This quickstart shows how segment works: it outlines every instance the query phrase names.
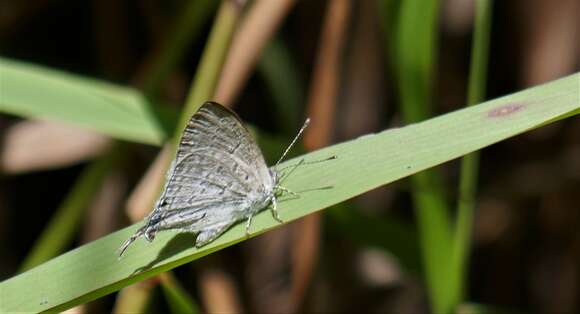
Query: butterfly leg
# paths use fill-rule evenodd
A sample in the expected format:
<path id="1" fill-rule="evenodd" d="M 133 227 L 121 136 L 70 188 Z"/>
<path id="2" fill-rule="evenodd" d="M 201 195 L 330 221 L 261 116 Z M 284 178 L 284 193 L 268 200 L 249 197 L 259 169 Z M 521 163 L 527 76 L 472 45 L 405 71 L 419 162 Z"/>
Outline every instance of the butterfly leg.
<path id="1" fill-rule="evenodd" d="M 300 198 L 300 196 L 299 194 L 292 191 L 287 188 L 286 188 L 282 186 L 277 186 L 279 185 L 275 186 L 275 189 L 282 191 L 291 195 L 296 198 Z"/>
<path id="2" fill-rule="evenodd" d="M 250 214 L 247 219 L 245 231 L 246 237 L 249 237 L 250 235 L 250 228 L 253 216 L 251 213 Z"/>
<path id="3" fill-rule="evenodd" d="M 271 200 L 272 206 L 270 207 L 272 215 L 274 218 L 276 220 L 281 223 L 283 223 L 283 221 L 280 217 L 277 210 L 277 201 L 275 196 L 273 195 L 271 198 Z"/>

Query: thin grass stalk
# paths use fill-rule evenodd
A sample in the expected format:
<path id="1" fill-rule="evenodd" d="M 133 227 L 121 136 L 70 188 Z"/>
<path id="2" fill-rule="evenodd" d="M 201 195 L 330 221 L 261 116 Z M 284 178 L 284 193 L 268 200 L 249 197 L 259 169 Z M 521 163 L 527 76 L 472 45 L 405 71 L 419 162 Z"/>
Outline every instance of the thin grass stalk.
<path id="1" fill-rule="evenodd" d="M 475 211 L 477 186 L 479 167 L 479 152 L 475 152 L 462 157 L 457 204 L 457 218 L 454 238 L 453 270 L 454 274 L 452 278 L 454 293 L 453 298 L 456 306 L 465 300 L 466 270 L 469 260 L 469 255 L 471 243 L 473 221 Z M 472 45 L 472 56 L 470 68 L 467 102 L 467 107 L 482 102 L 485 96 L 489 47 L 489 38 L 491 23 L 492 0 L 476 0 L 474 34 Z"/>
<path id="2" fill-rule="evenodd" d="M 416 0 L 409 0 L 401 4 L 396 36 L 395 55 L 401 102 L 401 110 L 406 123 L 415 123 L 426 119 L 431 116 L 433 95 L 432 90 L 437 47 L 437 33 L 439 1 L 435 0 L 426 1 Z M 449 257 L 452 251 L 450 221 L 448 209 L 442 190 L 442 181 L 438 173 L 434 169 L 418 173 L 411 178 L 413 200 L 415 204 L 420 236 L 423 263 L 425 270 L 427 285 L 432 311 L 438 313 L 447 313 L 451 311 L 449 283 L 448 277 L 450 264 Z"/>

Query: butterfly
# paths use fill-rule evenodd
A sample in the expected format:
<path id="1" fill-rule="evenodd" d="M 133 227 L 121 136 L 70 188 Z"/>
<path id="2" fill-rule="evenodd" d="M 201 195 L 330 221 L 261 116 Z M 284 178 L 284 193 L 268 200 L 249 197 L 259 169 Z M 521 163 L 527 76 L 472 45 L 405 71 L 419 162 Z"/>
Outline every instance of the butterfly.
<path id="1" fill-rule="evenodd" d="M 166 176 L 165 186 L 152 211 L 145 219 L 145 224 L 134 233 L 119 249 L 120 257 L 137 238 L 142 236 L 149 242 L 153 241 L 157 232 L 164 230 L 174 230 L 197 234 L 195 246 L 199 248 L 213 241 L 233 225 L 241 221 L 246 221 L 246 235 L 249 230 L 254 215 L 269 207 L 273 216 L 277 221 L 282 222 L 277 211 L 277 199 L 282 193 L 297 194 L 281 186 L 281 181 L 298 166 L 304 164 L 304 159 L 292 166 L 291 170 L 282 175 L 275 169 L 309 124 L 308 118 L 294 139 L 284 152 L 274 167 L 268 167 L 257 144 L 234 112 L 215 102 L 205 102 L 190 119 L 181 137 L 175 158 Z"/>

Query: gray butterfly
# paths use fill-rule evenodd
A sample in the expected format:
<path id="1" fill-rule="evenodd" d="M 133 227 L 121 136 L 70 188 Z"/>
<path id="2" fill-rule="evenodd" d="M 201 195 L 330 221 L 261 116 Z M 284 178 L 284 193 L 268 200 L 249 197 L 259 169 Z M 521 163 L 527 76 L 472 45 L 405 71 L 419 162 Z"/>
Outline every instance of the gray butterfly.
<path id="1" fill-rule="evenodd" d="M 153 210 L 145 220 L 145 224 L 120 247 L 120 257 L 130 244 L 141 236 L 151 243 L 158 231 L 173 229 L 197 234 L 195 246 L 200 247 L 214 240 L 238 221 L 246 220 L 246 233 L 248 233 L 253 216 L 269 206 L 273 217 L 282 223 L 277 211 L 277 198 L 282 192 L 296 194 L 279 185 L 283 177 L 273 168 L 268 167 L 258 146 L 235 113 L 215 102 L 206 102 L 189 121 L 182 135 L 175 158 L 167 174 L 165 186 Z M 305 123 L 276 165 L 281 161 L 309 123 L 308 118 Z M 292 170 L 305 162 L 302 160 L 293 166 Z"/>

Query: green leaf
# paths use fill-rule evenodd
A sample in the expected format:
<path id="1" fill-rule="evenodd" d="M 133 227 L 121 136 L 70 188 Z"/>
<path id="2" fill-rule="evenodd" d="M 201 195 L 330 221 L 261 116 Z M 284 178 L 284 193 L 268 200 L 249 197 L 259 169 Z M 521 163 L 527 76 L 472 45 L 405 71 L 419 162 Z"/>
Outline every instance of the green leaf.
<path id="1" fill-rule="evenodd" d="M 165 124 L 158 120 L 159 115 L 137 90 L 75 75 L 3 58 L 0 58 L 0 111 L 30 118 L 49 118 L 71 123 L 91 129 L 111 136 L 120 139 L 148 144 L 160 144 L 166 137 Z"/>
<path id="2" fill-rule="evenodd" d="M 316 187 L 332 185 L 331 189 L 308 192 L 298 199 L 279 202 L 280 217 L 287 223 L 319 210 L 344 201 L 372 189 L 461 156 L 537 127 L 547 122 L 580 110 L 579 89 L 580 73 L 531 89 L 405 127 L 388 130 L 328 147 L 302 156 L 308 160 L 315 160 L 335 155 L 337 159 L 326 162 L 300 167 L 285 182 L 285 186 L 295 191 Z M 0 283 L 0 312 L 37 312 L 49 310 L 60 311 L 105 295 L 137 281 L 145 279 L 244 240 L 246 238 L 243 224 L 237 225 L 215 241 L 200 249 L 193 249 L 194 237 L 169 231 L 162 233 L 151 243 L 139 239 L 119 261 L 117 248 L 141 225 L 136 224 L 62 255 L 26 272 Z M 251 230 L 254 236 L 281 225 L 267 212 L 263 212 L 255 217 Z M 286 162 L 281 167 L 298 161 L 294 159 Z"/>

